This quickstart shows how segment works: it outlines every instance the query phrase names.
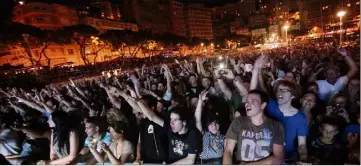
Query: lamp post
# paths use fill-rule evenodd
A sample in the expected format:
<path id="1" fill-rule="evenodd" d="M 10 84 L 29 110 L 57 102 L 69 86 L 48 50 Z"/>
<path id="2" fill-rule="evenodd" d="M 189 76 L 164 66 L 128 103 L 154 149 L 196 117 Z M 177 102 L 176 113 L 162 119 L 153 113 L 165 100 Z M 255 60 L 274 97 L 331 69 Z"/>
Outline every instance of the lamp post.
<path id="1" fill-rule="evenodd" d="M 289 25 L 284 25 L 283 28 L 285 29 L 286 37 L 286 42 L 288 45 L 288 35 L 287 37 L 288 33 Z"/>
<path id="2" fill-rule="evenodd" d="M 343 35 L 342 30 L 342 17 L 347 13 L 345 11 L 341 11 L 337 13 L 337 16 L 340 17 L 340 44 L 342 44 Z"/>

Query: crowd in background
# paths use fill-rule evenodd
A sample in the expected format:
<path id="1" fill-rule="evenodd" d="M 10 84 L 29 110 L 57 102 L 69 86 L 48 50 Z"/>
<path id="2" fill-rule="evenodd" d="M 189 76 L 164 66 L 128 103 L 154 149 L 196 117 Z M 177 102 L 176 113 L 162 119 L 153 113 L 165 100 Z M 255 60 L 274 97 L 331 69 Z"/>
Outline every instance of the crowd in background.
<path id="1" fill-rule="evenodd" d="M 194 61 L 174 58 L 169 58 L 163 64 L 137 63 L 134 70 L 92 78 L 77 78 L 61 84 L 49 84 L 42 88 L 35 88 L 29 90 L 13 87 L 3 87 L 0 92 L 0 144 L 1 164 L 123 164 L 127 163 L 140 164 L 341 164 L 360 164 L 360 80 L 359 76 L 360 60 L 359 43 L 349 41 L 341 47 L 332 42 L 315 42 L 271 49 L 242 52 L 236 52 L 211 59 L 193 57 Z"/>

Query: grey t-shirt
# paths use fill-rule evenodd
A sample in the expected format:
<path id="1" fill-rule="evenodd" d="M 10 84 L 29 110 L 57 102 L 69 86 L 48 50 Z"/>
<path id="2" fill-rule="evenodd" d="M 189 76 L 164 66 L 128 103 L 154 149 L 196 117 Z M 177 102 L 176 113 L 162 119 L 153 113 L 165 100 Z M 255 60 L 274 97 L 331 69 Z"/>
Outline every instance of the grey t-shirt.
<path id="1" fill-rule="evenodd" d="M 272 152 L 273 148 L 273 144 L 284 145 L 284 130 L 282 125 L 278 122 L 267 117 L 262 125 L 258 126 L 253 125 L 249 116 L 242 116 L 234 119 L 227 132 L 226 137 L 228 139 L 237 140 L 237 150 L 236 159 L 239 161 L 247 161 L 245 162 L 256 161 L 268 157 Z"/>

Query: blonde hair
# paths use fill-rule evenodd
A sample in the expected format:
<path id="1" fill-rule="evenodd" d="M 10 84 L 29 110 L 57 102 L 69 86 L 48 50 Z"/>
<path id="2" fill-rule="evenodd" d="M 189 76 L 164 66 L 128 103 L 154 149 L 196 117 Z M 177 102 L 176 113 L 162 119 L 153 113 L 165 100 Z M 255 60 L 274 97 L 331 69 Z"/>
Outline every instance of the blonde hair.
<path id="1" fill-rule="evenodd" d="M 113 108 L 112 108 L 108 110 L 106 114 L 108 123 L 111 124 L 113 124 L 117 122 L 122 122 L 128 124 L 128 120 L 122 112 L 121 110 Z"/>

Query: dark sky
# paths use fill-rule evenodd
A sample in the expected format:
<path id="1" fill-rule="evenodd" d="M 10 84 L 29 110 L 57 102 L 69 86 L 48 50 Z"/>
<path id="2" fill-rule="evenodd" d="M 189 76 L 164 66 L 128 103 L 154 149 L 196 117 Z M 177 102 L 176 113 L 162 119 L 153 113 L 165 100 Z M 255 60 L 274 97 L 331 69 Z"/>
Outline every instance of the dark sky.
<path id="1" fill-rule="evenodd" d="M 11 18 L 12 8 L 14 4 L 14 0 L 0 0 L 0 19 L 1 21 L 5 21 Z M 178 0 L 184 3 L 202 3 L 209 7 L 218 6 L 223 4 L 228 3 L 239 1 L 240 0 Z M 24 0 L 28 2 L 31 1 L 43 1 L 52 2 L 70 5 L 74 5 L 78 2 L 81 1 L 85 1 L 83 0 Z M 109 1 L 115 2 L 119 2 L 122 0 L 111 0 Z"/>

